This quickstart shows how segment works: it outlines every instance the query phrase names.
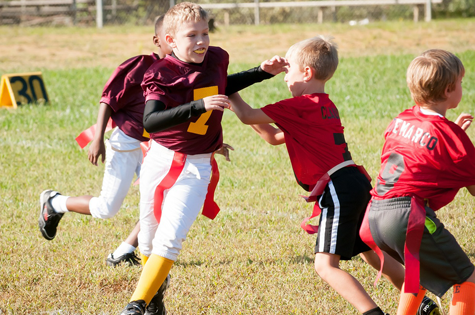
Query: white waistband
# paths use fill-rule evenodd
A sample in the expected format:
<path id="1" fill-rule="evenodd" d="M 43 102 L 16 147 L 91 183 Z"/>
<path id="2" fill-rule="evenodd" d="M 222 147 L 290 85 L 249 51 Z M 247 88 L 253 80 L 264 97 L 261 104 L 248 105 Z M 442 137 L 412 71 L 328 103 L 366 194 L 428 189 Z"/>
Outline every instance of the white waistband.
<path id="1" fill-rule="evenodd" d="M 354 161 L 350 160 L 346 161 L 345 161 L 335 166 L 327 172 L 329 176 L 330 176 L 337 171 L 347 166 L 351 165 L 355 165 Z"/>

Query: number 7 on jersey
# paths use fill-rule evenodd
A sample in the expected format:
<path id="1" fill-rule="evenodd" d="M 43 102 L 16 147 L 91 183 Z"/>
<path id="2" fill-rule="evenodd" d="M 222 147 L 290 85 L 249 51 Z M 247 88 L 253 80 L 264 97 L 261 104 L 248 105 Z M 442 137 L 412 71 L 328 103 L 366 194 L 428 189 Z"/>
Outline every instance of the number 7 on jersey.
<path id="1" fill-rule="evenodd" d="M 201 135 L 205 135 L 209 126 L 206 123 L 210 117 L 212 110 L 211 110 L 204 113 L 200 116 L 196 122 L 191 122 L 187 130 L 188 132 L 197 134 Z M 204 98 L 210 96 L 218 94 L 218 86 L 213 86 L 209 87 L 201 88 L 194 90 L 194 95 L 193 99 L 196 100 Z"/>

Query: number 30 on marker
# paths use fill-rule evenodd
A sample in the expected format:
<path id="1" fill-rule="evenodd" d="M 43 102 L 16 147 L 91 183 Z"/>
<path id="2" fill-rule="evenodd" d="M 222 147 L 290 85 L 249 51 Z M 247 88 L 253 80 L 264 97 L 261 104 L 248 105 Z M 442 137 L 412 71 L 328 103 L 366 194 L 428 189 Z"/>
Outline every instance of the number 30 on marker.
<path id="1" fill-rule="evenodd" d="M 15 108 L 20 105 L 34 103 L 44 103 L 48 102 L 48 97 L 41 72 L 36 72 L 34 73 L 8 74 L 2 76 L 1 80 L 0 95 L 0 106 Z"/>

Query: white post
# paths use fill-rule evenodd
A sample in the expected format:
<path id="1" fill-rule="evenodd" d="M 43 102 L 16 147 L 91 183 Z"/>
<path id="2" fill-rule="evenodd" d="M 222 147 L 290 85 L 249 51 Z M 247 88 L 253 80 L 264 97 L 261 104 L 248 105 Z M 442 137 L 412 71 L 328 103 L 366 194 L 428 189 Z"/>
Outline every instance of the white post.
<path id="1" fill-rule="evenodd" d="M 318 24 L 322 24 L 323 22 L 323 9 L 324 8 L 320 7 L 318 9 Z"/>
<path id="2" fill-rule="evenodd" d="M 413 10 L 413 18 L 414 22 L 418 22 L 419 18 L 419 9 L 418 5 L 414 5 Z"/>
<path id="3" fill-rule="evenodd" d="M 425 5 L 425 20 L 426 22 L 430 22 L 431 20 L 431 0 L 427 0 L 426 4 Z"/>
<path id="4" fill-rule="evenodd" d="M 117 15 L 117 0 L 112 0 L 112 16 L 114 20 L 115 20 L 115 19 Z"/>
<path id="5" fill-rule="evenodd" d="M 103 28 L 103 1 L 101 0 L 96 0 L 96 22 L 97 28 Z"/>
<path id="6" fill-rule="evenodd" d="M 254 0 L 255 4 L 255 11 L 254 9 L 255 17 L 255 25 L 259 25 L 260 23 L 260 19 L 259 4 L 259 0 Z"/>
<path id="7" fill-rule="evenodd" d="M 173 0 L 169 0 L 169 7 L 171 8 L 175 5 L 175 1 Z"/>

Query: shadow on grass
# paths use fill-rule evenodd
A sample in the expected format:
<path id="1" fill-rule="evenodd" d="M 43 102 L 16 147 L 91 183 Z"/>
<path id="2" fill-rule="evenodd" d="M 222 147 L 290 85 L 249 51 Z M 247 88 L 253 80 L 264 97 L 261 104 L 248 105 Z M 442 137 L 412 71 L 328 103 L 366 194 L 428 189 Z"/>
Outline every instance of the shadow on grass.
<path id="1" fill-rule="evenodd" d="M 175 262 L 175 266 L 180 266 L 185 268 L 188 267 L 193 267 L 200 266 L 208 264 L 213 265 L 229 265 L 233 263 L 237 263 L 241 262 L 246 265 L 250 265 L 254 264 L 259 265 L 282 265 L 284 260 L 280 259 L 254 260 L 248 258 L 243 260 L 238 261 L 234 260 L 226 260 L 216 261 L 208 262 L 200 260 L 181 261 L 179 260 Z M 304 255 L 300 255 L 289 259 L 286 263 L 293 264 L 313 264 L 314 260 L 313 256 Z"/>

